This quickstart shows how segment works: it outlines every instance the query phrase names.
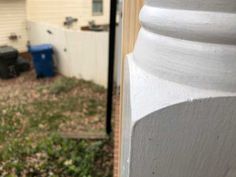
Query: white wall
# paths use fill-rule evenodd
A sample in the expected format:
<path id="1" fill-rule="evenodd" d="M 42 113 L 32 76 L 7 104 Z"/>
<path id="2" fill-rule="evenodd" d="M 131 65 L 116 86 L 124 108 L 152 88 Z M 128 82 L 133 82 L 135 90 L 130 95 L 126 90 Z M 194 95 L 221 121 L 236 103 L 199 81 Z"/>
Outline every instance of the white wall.
<path id="1" fill-rule="evenodd" d="M 97 24 L 107 24 L 109 23 L 110 11 L 110 0 L 103 0 L 103 9 L 104 11 L 102 15 L 97 15 L 93 16 L 92 11 L 92 0 L 69 0 L 71 1 L 65 0 L 27 0 L 28 18 L 28 20 L 56 25 L 57 26 L 63 26 L 63 23 L 65 19 L 65 17 L 70 16 L 75 17 L 73 18 L 78 18 L 78 23 L 76 23 L 73 27 L 73 29 L 78 29 L 82 26 L 87 26 L 89 21 L 94 20 L 95 20 Z"/>
<path id="2" fill-rule="evenodd" d="M 28 22 L 29 39 L 32 45 L 38 44 L 49 43 L 53 45 L 54 47 L 56 62 L 60 73 L 66 76 L 74 76 L 78 78 L 82 78 L 86 80 L 91 80 L 105 87 L 107 86 L 108 68 L 108 42 L 109 44 L 108 36 L 109 32 L 93 32 L 81 31 L 69 30 L 47 24 L 32 22 Z M 52 34 L 50 34 L 46 31 L 50 30 Z"/>
<path id="3" fill-rule="evenodd" d="M 21 52 L 26 51 L 27 38 L 26 25 L 26 0 L 0 0 L 0 45 L 10 45 L 16 48 Z M 7 38 L 9 37 L 11 33 L 14 33 L 20 38 L 16 41 L 11 41 Z"/>

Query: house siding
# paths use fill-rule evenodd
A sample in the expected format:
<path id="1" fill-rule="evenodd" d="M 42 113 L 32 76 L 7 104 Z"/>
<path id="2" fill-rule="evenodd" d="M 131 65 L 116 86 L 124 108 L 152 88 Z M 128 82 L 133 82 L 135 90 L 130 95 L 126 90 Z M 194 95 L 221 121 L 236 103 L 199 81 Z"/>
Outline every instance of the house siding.
<path id="1" fill-rule="evenodd" d="M 74 29 L 78 29 L 82 26 L 87 26 L 89 21 L 94 20 L 98 24 L 108 24 L 109 22 L 109 17 L 110 1 L 108 0 L 103 0 L 103 15 L 93 16 L 92 9 L 92 0 L 69 0 L 71 1 L 65 0 L 28 0 L 27 6 L 28 12 L 28 20 L 36 22 L 41 22 L 49 24 L 51 24 L 59 26 L 63 26 L 63 22 L 65 21 L 65 17 L 70 16 L 76 18 L 78 18 L 78 22 L 73 26 Z"/>
<path id="2" fill-rule="evenodd" d="M 26 0 L 0 0 L 0 18 L 1 16 L 0 25 L 0 45 L 8 45 L 12 46 L 16 48 L 21 52 L 27 51 L 26 50 L 27 39 L 26 22 Z M 11 41 L 7 38 L 9 37 L 11 33 L 14 33 L 20 38 L 16 41 Z"/>

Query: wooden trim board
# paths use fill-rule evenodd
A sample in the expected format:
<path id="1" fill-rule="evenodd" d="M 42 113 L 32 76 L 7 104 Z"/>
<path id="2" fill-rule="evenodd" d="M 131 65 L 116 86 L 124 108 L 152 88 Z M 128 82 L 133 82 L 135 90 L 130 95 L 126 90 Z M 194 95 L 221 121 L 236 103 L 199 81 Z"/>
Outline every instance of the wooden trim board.
<path id="1" fill-rule="evenodd" d="M 124 66 L 124 63 L 125 57 L 128 53 L 132 52 L 137 38 L 138 33 L 140 29 L 139 16 L 140 11 L 144 3 L 144 0 L 124 0 L 123 3 L 123 20 L 122 41 L 122 56 L 123 60 L 122 61 L 121 78 L 120 103 L 120 107 L 118 115 L 119 119 L 120 120 L 116 121 L 117 125 L 116 126 L 115 137 L 115 151 L 114 149 L 115 154 L 115 158 L 119 158 L 114 160 L 116 161 L 114 162 L 118 162 L 118 164 L 114 164 L 114 169 L 115 169 L 114 173 L 114 177 L 120 177 L 120 169 L 121 151 L 121 136 L 122 112 L 122 108 L 123 88 Z"/>
<path id="2" fill-rule="evenodd" d="M 65 138 L 74 139 L 78 139 L 93 140 L 104 139 L 108 138 L 108 137 L 105 132 L 60 132 L 60 135 Z"/>
<path id="3" fill-rule="evenodd" d="M 144 0 L 124 0 L 123 11 L 123 25 L 122 44 L 122 55 L 124 59 L 128 53 L 132 52 L 140 27 L 139 16 L 140 11 L 144 3 Z"/>

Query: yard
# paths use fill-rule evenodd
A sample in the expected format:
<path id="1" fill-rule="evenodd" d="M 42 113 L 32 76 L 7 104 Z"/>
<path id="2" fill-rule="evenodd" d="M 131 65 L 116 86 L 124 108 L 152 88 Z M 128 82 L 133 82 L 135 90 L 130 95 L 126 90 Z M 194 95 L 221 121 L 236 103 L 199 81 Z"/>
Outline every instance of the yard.
<path id="1" fill-rule="evenodd" d="M 42 177 L 53 176 L 63 176 L 67 177 L 71 176 L 82 177 L 108 177 L 112 176 L 112 161 L 113 156 L 112 147 L 112 140 L 108 138 L 101 140 L 82 140 L 66 138 L 61 135 L 66 134 L 75 134 L 80 132 L 95 133 L 104 132 L 105 123 L 106 93 L 105 89 L 91 82 L 60 76 L 50 79 L 46 79 L 36 80 L 32 70 L 15 79 L 0 81 L 0 176 L 13 177 L 29 177 L 38 176 Z"/>

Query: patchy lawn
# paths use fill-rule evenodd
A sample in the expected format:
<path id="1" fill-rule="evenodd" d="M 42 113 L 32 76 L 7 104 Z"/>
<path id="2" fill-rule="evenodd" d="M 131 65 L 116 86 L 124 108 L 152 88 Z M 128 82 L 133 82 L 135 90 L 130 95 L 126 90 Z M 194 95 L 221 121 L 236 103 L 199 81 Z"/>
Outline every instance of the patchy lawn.
<path id="1" fill-rule="evenodd" d="M 105 124 L 106 90 L 102 87 L 90 82 L 73 78 L 67 78 L 60 76 L 50 79 L 36 80 L 32 71 L 14 79 L 0 82 L 0 176 L 13 177 L 24 177 L 38 176 L 42 177 L 53 176 L 63 176 L 67 177 L 71 176 L 80 177 L 108 177 L 112 176 L 112 140 L 75 140 L 63 138 L 59 135 L 62 133 L 95 132 L 104 132 Z"/>

